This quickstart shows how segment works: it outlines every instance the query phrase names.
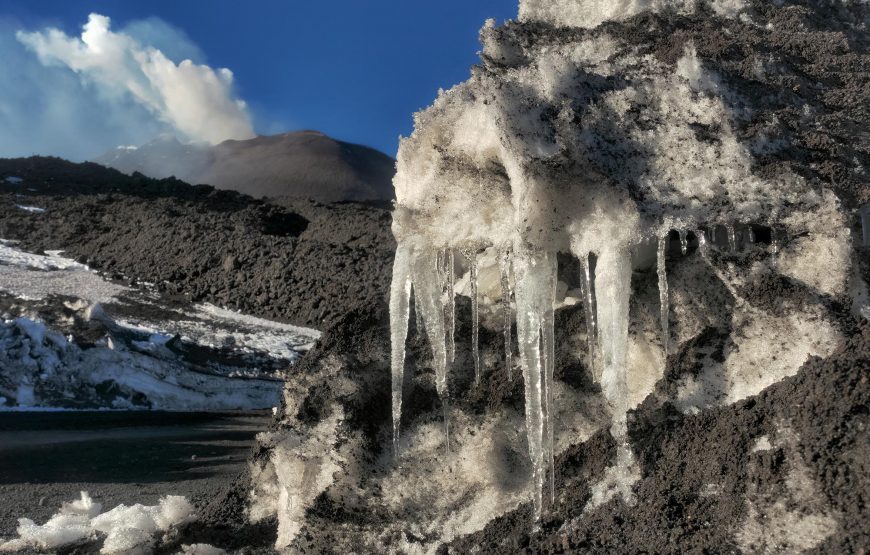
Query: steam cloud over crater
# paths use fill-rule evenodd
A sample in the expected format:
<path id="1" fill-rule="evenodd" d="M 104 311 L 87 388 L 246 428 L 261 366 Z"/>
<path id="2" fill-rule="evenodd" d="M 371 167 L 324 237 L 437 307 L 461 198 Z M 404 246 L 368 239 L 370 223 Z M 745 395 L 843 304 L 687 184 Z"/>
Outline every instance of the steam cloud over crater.
<path id="1" fill-rule="evenodd" d="M 36 54 L 44 66 L 65 66 L 77 73 L 85 82 L 95 85 L 100 94 L 110 98 L 129 97 L 160 121 L 170 126 L 179 134 L 193 141 L 203 141 L 215 144 L 228 139 L 248 139 L 255 135 L 245 102 L 233 96 L 233 72 L 225 68 L 215 69 L 206 65 L 197 64 L 187 58 L 177 64 L 159 49 L 142 43 L 129 33 L 111 31 L 109 17 L 94 13 L 90 15 L 80 37 L 73 37 L 55 28 L 34 32 L 18 31 L 16 38 Z"/>

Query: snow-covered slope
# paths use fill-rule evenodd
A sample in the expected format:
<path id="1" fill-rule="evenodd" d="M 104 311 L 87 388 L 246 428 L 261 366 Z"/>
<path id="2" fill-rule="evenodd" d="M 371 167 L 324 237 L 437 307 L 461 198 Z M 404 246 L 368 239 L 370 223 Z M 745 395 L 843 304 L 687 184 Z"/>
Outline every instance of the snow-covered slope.
<path id="1" fill-rule="evenodd" d="M 56 251 L 41 255 L 22 251 L 5 241 L 0 248 L 0 408 L 11 410 L 58 408 L 145 408 L 171 410 L 212 410 L 269 408 L 279 404 L 283 372 L 320 337 L 318 331 L 251 317 L 214 306 L 170 303 L 155 293 L 110 282 L 86 266 L 63 257 Z"/>

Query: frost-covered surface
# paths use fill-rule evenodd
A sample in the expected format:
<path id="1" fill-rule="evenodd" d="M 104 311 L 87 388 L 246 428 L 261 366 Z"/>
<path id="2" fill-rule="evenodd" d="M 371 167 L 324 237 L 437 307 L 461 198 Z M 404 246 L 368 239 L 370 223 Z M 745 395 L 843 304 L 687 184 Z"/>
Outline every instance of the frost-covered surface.
<path id="1" fill-rule="evenodd" d="M 448 420 L 446 370 L 452 362 L 453 325 L 443 317 L 441 305 L 453 311 L 453 265 L 441 267 L 437 259 L 453 259 L 453 252 L 504 252 L 511 262 L 520 358 L 525 386 L 529 450 L 533 463 L 536 513 L 540 514 L 545 477 L 552 467 L 550 389 L 552 385 L 553 327 L 559 252 L 584 260 L 595 257 L 593 328 L 597 328 L 597 354 L 593 365 L 614 414 L 613 434 L 623 437 L 630 395 L 628 390 L 629 316 L 632 268 L 637 269 L 650 240 L 658 246 L 657 263 L 662 350 L 668 355 L 670 309 L 666 256 L 670 230 L 677 230 L 683 244 L 690 229 L 700 246 L 695 256 L 708 258 L 718 230 L 726 236 L 716 249 L 736 259 L 746 258 L 739 251 L 769 250 L 772 255 L 753 269 L 754 274 L 786 274 L 825 295 L 844 295 L 851 267 L 850 234 L 837 196 L 823 185 L 814 185 L 787 166 L 762 174 L 754 170 L 755 158 L 776 139 L 767 131 L 746 139 L 735 131 L 760 114 L 750 99 L 733 90 L 717 71 L 700 58 L 690 41 L 673 64 L 665 63 L 608 33 L 573 34 L 511 22 L 497 29 L 490 21 L 482 32 L 483 62 L 466 82 L 440 94 L 433 106 L 415 115 L 415 132 L 401 143 L 395 181 L 397 201 L 393 227 L 398 243 L 391 296 L 395 434 L 399 435 L 405 340 L 411 290 L 422 312 L 438 365 L 437 381 Z M 598 22 L 573 20 L 593 12 L 612 20 L 602 5 L 522 2 L 521 21 L 542 20 L 558 26 L 594 27 Z M 801 320 L 782 329 L 795 343 L 793 358 L 776 362 L 789 370 L 763 371 L 758 386 L 732 385 L 732 402 L 795 371 L 818 347 L 806 344 L 813 332 Z M 741 357 L 733 360 L 732 376 L 760 363 L 778 325 L 753 321 L 756 344 L 744 340 Z M 682 3 L 633 2 L 611 7 L 625 18 L 647 9 L 687 7 Z M 822 327 L 816 343 L 824 343 L 823 355 L 836 343 L 836 333 Z M 750 243 L 757 225 L 770 234 L 769 246 Z M 730 286 L 714 263 L 706 273 Z M 788 257 L 780 245 L 784 237 L 800 237 L 788 244 Z M 570 21 L 545 17 L 546 13 L 567 17 Z M 721 1 L 713 5 L 715 14 L 723 11 Z"/>
<path id="2" fill-rule="evenodd" d="M 867 127 L 867 40 L 859 3 L 746 2 L 624 2 L 627 12 L 595 13 L 592 2 L 523 2 L 524 8 L 595 21 L 571 23 L 532 17 L 482 29 L 483 57 L 468 81 L 440 94 L 434 105 L 417 115 L 415 133 L 400 144 L 394 231 L 398 242 L 389 307 L 369 306 L 351 312 L 324 336 L 290 376 L 273 430 L 263 435 L 252 465 L 248 516 L 261 523 L 278 517 L 277 547 L 291 551 L 442 552 L 504 553 L 577 552 L 582 553 L 794 551 L 851 552 L 867 545 L 867 421 L 870 327 L 847 310 L 869 276 L 857 240 L 857 207 L 869 200 Z"/>
<path id="3" fill-rule="evenodd" d="M 59 511 L 41 526 L 27 518 L 19 518 L 18 537 L 0 543 L 0 552 L 20 552 L 24 551 L 55 552 L 59 549 L 99 541 L 101 554 L 149 553 L 158 535 L 193 521 L 195 517 L 193 507 L 184 497 L 171 495 L 161 499 L 158 505 L 148 506 L 137 504 L 131 506 L 121 505 L 103 513 L 101 503 L 95 502 L 87 492 L 82 491 L 80 499 L 63 504 Z M 202 547 L 189 553 L 211 554 L 216 552 Z"/>
<path id="4" fill-rule="evenodd" d="M 715 14 L 726 17 L 736 17 L 748 4 L 743 0 L 713 0 L 707 3 L 696 0 L 519 0 L 519 20 L 526 22 L 546 22 L 557 26 L 591 28 L 595 27 L 606 21 L 621 21 L 645 12 L 691 14 L 700 8 L 709 7 Z"/>
<path id="5" fill-rule="evenodd" d="M 525 424 L 532 476 L 530 492 L 536 521 L 547 503 L 554 503 L 554 361 L 561 346 L 554 344 L 555 309 L 559 306 L 560 254 L 595 268 L 587 280 L 565 285 L 595 293 L 583 296 L 587 307 L 588 365 L 612 411 L 611 433 L 619 444 L 616 465 L 606 476 L 628 502 L 637 473 L 628 450 L 627 412 L 647 397 L 672 360 L 668 356 L 699 340 L 710 324 L 723 327 L 729 336 L 699 374 L 685 377 L 674 402 L 686 413 L 737 402 L 797 372 L 810 358 L 830 356 L 842 339 L 829 299 L 847 299 L 856 252 L 853 247 L 855 199 L 868 196 L 861 186 L 868 143 L 861 140 L 844 171 L 852 172 L 847 184 L 804 161 L 805 138 L 783 125 L 776 112 L 789 102 L 782 54 L 769 54 L 748 77 L 703 56 L 692 38 L 656 51 L 637 39 L 658 25 L 663 32 L 686 16 L 708 24 L 752 27 L 776 8 L 746 1 L 689 1 L 574 2 L 522 0 L 519 20 L 497 27 L 489 20 L 481 32 L 482 59 L 467 81 L 441 93 L 432 106 L 415 115 L 415 133 L 401 141 L 398 155 L 393 230 L 397 243 L 390 302 L 393 442 L 397 454 L 403 442 L 402 412 L 411 299 L 432 347 L 436 386 L 443 412 L 445 450 L 451 449 L 451 388 L 447 379 L 454 367 L 456 272 L 466 269 L 479 280 L 478 258 L 501 258 L 506 334 L 514 319 L 524 387 Z M 805 97 L 793 106 L 801 115 L 791 126 L 812 128 L 815 113 L 827 108 Z M 658 334 L 632 317 L 632 304 L 645 301 L 659 313 Z M 648 285 L 633 285 L 633 274 L 656 266 L 658 299 L 650 302 Z M 601 483 L 593 489 L 591 509 L 613 496 L 614 488 Z M 703 283 L 679 284 L 669 274 L 675 265 L 692 267 L 686 273 Z M 473 283 L 467 289 L 477 315 L 479 302 L 496 297 Z M 645 31 L 600 24 L 630 20 L 650 21 Z M 680 265 L 671 247 L 673 235 L 679 238 L 679 251 L 694 261 Z M 466 260 L 465 268 L 453 263 L 461 252 Z M 783 289 L 795 299 L 775 299 Z"/>

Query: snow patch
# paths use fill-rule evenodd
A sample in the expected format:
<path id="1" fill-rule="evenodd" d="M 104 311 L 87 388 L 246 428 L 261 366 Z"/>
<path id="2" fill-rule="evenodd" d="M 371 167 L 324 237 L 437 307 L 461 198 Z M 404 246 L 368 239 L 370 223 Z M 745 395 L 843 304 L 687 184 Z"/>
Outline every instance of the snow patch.
<path id="1" fill-rule="evenodd" d="M 200 543 L 196 544 L 183 544 L 180 555 L 222 555 L 226 554 L 226 551 L 220 548 L 204 543 Z"/>
<path id="2" fill-rule="evenodd" d="M 122 505 L 102 514 L 102 505 L 94 501 L 87 492 L 83 491 L 79 500 L 63 504 L 59 511 L 43 525 L 38 525 L 28 518 L 19 518 L 18 537 L 0 544 L 0 551 L 13 552 L 31 549 L 53 550 L 105 536 L 100 554 L 117 554 L 149 551 L 157 533 L 167 531 L 193 521 L 195 517 L 192 505 L 183 496 L 167 496 L 162 498 L 157 506 L 145 506 L 138 504 L 131 506 Z"/>
<path id="3" fill-rule="evenodd" d="M 28 212 L 35 213 L 42 213 L 46 211 L 46 209 L 44 208 L 33 206 L 24 205 L 20 205 L 16 204 L 15 206 L 20 209 Z"/>
<path id="4" fill-rule="evenodd" d="M 59 295 L 82 298 L 94 302 L 107 302 L 128 289 L 124 287 L 107 281 L 85 265 L 61 256 L 62 251 L 48 251 L 43 255 L 25 252 L 15 247 L 13 242 L 0 239 L 0 290 L 4 290 L 22 299 L 33 300 L 43 299 L 51 295 Z"/>
<path id="5" fill-rule="evenodd" d="M 4 181 L 7 183 L 15 185 L 20 184 L 24 181 L 24 179 L 16 176 L 7 176 Z"/>

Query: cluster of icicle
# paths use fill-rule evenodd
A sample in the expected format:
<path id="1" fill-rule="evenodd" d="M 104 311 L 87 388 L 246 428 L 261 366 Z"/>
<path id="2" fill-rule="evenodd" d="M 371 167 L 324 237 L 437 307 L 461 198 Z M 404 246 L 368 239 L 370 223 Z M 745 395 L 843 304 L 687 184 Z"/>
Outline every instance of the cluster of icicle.
<path id="1" fill-rule="evenodd" d="M 512 297 L 515 304 L 518 345 L 525 390 L 525 413 L 529 450 L 533 468 L 534 512 L 536 521 L 542 513 L 544 485 L 548 481 L 550 501 L 555 500 L 552 388 L 555 356 L 554 319 L 558 267 L 556 252 L 503 249 L 500 256 L 506 380 L 511 380 L 512 358 L 511 333 L 513 320 Z M 447 374 L 455 359 L 455 249 L 421 247 L 410 241 L 400 241 L 395 256 L 390 299 L 391 335 L 393 446 L 398 455 L 406 345 L 410 313 L 410 300 L 413 292 L 418 330 L 425 329 L 432 349 L 436 388 L 443 405 L 446 450 L 450 451 L 449 412 Z M 629 408 L 626 369 L 632 266 L 630 249 L 603 249 L 596 253 L 594 276 L 590 271 L 590 252 L 582 256 L 581 288 L 585 307 L 589 358 L 587 363 L 613 408 L 613 426 L 610 431 L 627 451 L 625 416 Z M 478 338 L 479 303 L 477 281 L 478 257 L 483 248 L 477 247 L 457 249 L 468 261 L 470 293 L 472 304 L 472 353 L 476 385 L 480 380 L 481 369 Z M 669 309 L 666 261 L 669 233 L 657 237 L 657 267 L 661 308 L 662 343 L 666 356 L 668 351 L 668 317 Z M 714 225 L 709 242 L 705 230 L 694 230 L 700 254 L 707 260 L 710 242 L 716 243 L 716 229 Z M 726 225 L 727 247 L 732 254 L 739 248 L 734 225 Z M 746 226 L 741 234 L 741 243 L 755 243 L 753 226 Z M 687 230 L 677 229 L 681 249 L 685 256 L 688 247 Z M 772 231 L 772 251 L 775 257 L 778 250 L 777 233 Z"/>

